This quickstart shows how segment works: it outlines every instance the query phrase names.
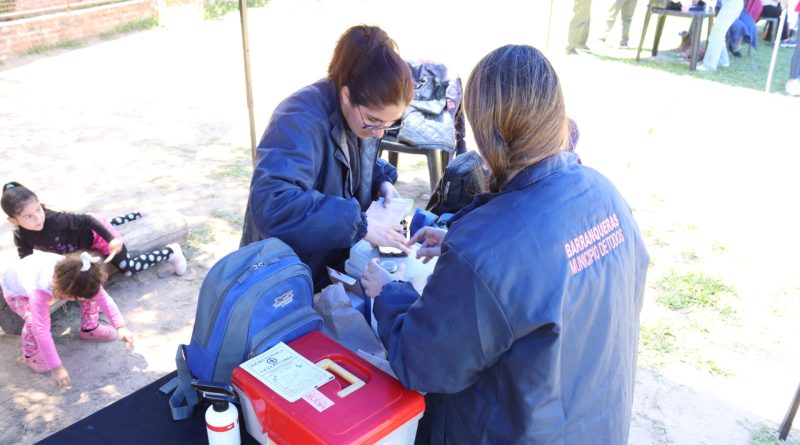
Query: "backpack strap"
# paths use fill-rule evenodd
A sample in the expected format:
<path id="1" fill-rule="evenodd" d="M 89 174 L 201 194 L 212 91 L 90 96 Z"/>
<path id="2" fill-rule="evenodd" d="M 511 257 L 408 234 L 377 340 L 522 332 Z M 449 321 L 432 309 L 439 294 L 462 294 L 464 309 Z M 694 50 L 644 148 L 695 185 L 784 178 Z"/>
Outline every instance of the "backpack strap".
<path id="1" fill-rule="evenodd" d="M 192 376 L 187 365 L 184 352 L 184 345 L 178 345 L 176 356 L 176 364 L 178 375 L 162 386 L 159 390 L 164 394 L 168 394 L 174 390 L 170 397 L 169 402 L 173 420 L 182 420 L 190 417 L 199 401 L 197 393 L 191 386 Z"/>

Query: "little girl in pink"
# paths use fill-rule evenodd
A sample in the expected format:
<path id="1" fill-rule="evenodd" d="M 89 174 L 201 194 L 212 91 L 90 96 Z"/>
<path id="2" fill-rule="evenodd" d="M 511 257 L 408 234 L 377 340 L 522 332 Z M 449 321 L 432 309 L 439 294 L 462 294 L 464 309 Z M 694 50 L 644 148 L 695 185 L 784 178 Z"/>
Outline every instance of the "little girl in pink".
<path id="1" fill-rule="evenodd" d="M 125 322 L 115 303 L 102 287 L 107 277 L 99 259 L 86 252 L 64 256 L 56 254 L 41 252 L 23 258 L 5 272 L 0 283 L 4 296 L 10 308 L 23 318 L 24 324 L 21 334 L 21 348 L 26 364 L 37 373 L 52 371 L 52 378 L 57 387 L 70 385 L 69 373 L 64 367 L 58 354 L 50 330 L 51 326 L 50 305 L 57 300 L 79 301 L 81 305 L 81 322 L 79 339 L 93 341 L 109 341 L 119 337 L 129 348 L 133 346 L 133 336 L 125 326 Z M 99 309 L 107 316 L 113 327 L 99 323 Z"/>

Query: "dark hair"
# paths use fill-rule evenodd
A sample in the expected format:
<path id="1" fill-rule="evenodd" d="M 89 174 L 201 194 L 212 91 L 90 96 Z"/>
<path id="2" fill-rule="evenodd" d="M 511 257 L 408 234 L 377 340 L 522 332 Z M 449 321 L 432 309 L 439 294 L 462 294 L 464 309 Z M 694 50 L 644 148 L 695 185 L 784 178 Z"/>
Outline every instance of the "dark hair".
<path id="1" fill-rule="evenodd" d="M 0 199 L 0 205 L 5 213 L 10 217 L 14 218 L 21 213 L 26 205 L 32 200 L 38 200 L 37 195 L 27 188 L 16 182 L 9 182 L 3 185 L 2 196 Z"/>
<path id="2" fill-rule="evenodd" d="M 507 45 L 491 52 L 481 60 L 471 73 L 465 91 L 465 110 L 473 131 L 478 150 L 492 171 L 489 187 L 490 191 L 496 192 L 506 185 L 510 178 L 524 168 L 559 152 L 568 145 L 569 127 L 563 95 L 557 74 L 545 56 L 534 47 L 523 45 Z"/>
<path id="3" fill-rule="evenodd" d="M 328 69 L 328 77 L 336 86 L 338 92 L 346 85 L 350 93 L 350 100 L 353 105 L 376 107 L 400 103 L 409 104 L 413 96 L 414 84 L 410 69 L 404 60 L 398 55 L 396 43 L 381 28 L 374 26 L 359 25 L 350 28 L 339 38 Z"/>
<path id="4" fill-rule="evenodd" d="M 83 299 L 93 298 L 99 291 L 101 286 L 105 283 L 107 276 L 100 261 L 91 263 L 87 271 L 80 271 L 84 263 L 80 253 L 73 253 L 66 256 L 56 264 L 53 277 L 53 290 L 54 294 L 71 296 Z"/>

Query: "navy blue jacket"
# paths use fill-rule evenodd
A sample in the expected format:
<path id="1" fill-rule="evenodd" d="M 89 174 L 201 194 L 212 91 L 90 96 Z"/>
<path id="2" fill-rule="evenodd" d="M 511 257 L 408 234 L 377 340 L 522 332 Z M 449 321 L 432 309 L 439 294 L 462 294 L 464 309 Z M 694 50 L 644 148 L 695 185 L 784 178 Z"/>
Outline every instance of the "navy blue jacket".
<path id="1" fill-rule="evenodd" d="M 432 276 L 420 297 L 409 283 L 393 282 L 385 285 L 374 306 L 380 336 L 389 353 L 389 360 L 400 381 L 410 389 L 428 392 L 418 443 L 453 444 L 627 444 L 635 377 L 640 313 L 649 258 L 630 209 L 614 186 L 599 173 L 578 163 L 577 154 L 563 152 L 520 171 L 500 193 L 482 195 L 454 217 Z"/>
<path id="2" fill-rule="evenodd" d="M 395 168 L 383 159 L 377 158 L 377 139 L 359 140 L 349 129 L 342 115 L 338 93 L 332 81 L 323 79 L 294 93 L 276 108 L 258 146 L 256 166 L 253 173 L 240 246 L 244 246 L 268 237 L 277 237 L 290 246 L 310 268 L 317 291 L 329 282 L 325 265 L 342 269 L 350 247 L 366 235 L 366 216 L 362 214 L 375 198 L 381 183 L 387 181 L 394 183 L 398 177 Z M 347 147 L 359 147 L 351 151 Z"/>

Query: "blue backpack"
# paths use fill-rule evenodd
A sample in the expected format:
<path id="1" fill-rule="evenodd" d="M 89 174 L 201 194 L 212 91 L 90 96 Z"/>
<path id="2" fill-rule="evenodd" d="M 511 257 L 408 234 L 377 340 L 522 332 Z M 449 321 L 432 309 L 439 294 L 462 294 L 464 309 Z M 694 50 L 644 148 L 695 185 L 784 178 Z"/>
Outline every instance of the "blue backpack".
<path id="1" fill-rule="evenodd" d="M 194 326 L 190 345 L 179 345 L 176 357 L 178 376 L 160 389 L 164 394 L 176 389 L 169 400 L 174 420 L 189 418 L 198 402 L 197 392 L 190 386 L 193 379 L 230 385 L 232 370 L 241 363 L 261 353 L 281 341 L 288 342 L 312 331 L 322 329 L 322 317 L 312 308 L 313 288 L 310 270 L 296 255 L 290 247 L 276 238 L 268 238 L 242 248 L 225 256 L 210 269 L 201 286 Z"/>

